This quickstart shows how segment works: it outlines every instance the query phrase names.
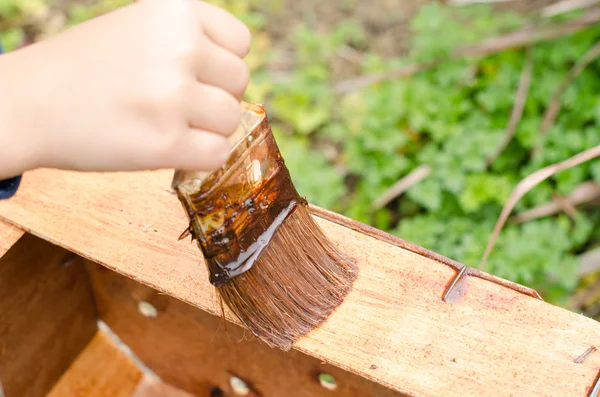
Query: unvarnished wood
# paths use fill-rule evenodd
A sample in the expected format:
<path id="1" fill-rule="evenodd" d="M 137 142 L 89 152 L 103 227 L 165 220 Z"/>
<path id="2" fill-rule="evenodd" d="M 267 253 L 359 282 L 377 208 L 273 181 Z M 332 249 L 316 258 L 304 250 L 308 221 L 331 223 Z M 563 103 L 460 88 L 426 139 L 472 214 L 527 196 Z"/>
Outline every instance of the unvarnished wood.
<path id="1" fill-rule="evenodd" d="M 444 289 L 455 272 L 452 268 L 328 221 L 318 220 L 326 234 L 345 251 L 357 258 L 361 272 L 353 290 L 342 305 L 323 326 L 298 342 L 297 348 L 313 356 L 410 395 L 485 396 L 586 396 L 600 369 L 600 354 L 595 353 L 579 364 L 572 362 L 591 346 L 600 345 L 600 325 L 593 321 L 494 283 L 476 278 L 468 278 L 464 295 L 454 304 L 444 303 L 441 298 Z M 177 237 L 188 225 L 179 203 L 169 190 L 171 172 L 96 175 L 40 170 L 28 173 L 17 196 L 0 204 L 0 216 L 22 227 L 119 272 L 202 309 L 218 314 L 218 306 L 199 252 L 193 244 L 177 241 Z"/>
<path id="2" fill-rule="evenodd" d="M 174 387 L 161 381 L 160 380 L 150 376 L 144 376 L 131 397 L 195 397 L 195 396 Z"/>
<path id="3" fill-rule="evenodd" d="M 400 393 L 387 389 L 381 385 L 294 350 L 287 352 L 269 347 L 252 338 L 240 327 L 232 323 L 225 324 L 223 320 L 169 296 L 163 294 L 96 264 L 89 262 L 88 266 L 100 317 L 136 355 L 142 362 L 166 382 L 201 397 L 214 397 L 216 389 L 222 390 L 225 396 L 235 396 L 230 384 L 230 377 L 236 376 L 246 381 L 250 390 L 247 397 L 345 397 L 350 396 L 373 397 L 403 397 Z M 322 372 L 335 377 L 337 386 L 335 390 L 324 389 L 317 379 Z M 145 316 L 139 309 L 140 303 L 152 305 L 156 312 L 151 316 Z"/>
<path id="4" fill-rule="evenodd" d="M 47 397 L 131 397 L 142 377 L 142 372 L 130 358 L 118 348 L 116 344 L 103 332 L 99 331 L 87 346 L 63 375 Z"/>
<path id="5" fill-rule="evenodd" d="M 0 220 L 0 258 L 23 236 L 24 232 L 20 229 L 12 225 L 7 223 Z"/>
<path id="6" fill-rule="evenodd" d="M 31 235 L 25 235 L 0 259 L 0 381 L 7 397 L 44 397 L 65 370 L 93 336 L 96 329 L 96 312 L 86 270 L 81 262 L 69 252 Z"/>

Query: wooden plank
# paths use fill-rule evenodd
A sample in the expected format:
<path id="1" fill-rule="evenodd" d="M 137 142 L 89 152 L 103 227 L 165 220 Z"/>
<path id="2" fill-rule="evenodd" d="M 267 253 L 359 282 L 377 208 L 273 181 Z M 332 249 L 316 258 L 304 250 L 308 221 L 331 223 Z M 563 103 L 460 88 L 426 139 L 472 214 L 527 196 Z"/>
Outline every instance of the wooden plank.
<path id="1" fill-rule="evenodd" d="M 74 259 L 70 252 L 30 235 L 25 235 L 0 260 L 0 381 L 7 397 L 42 397 L 46 394 L 92 337 L 96 329 L 96 313 L 87 273 L 81 260 Z"/>
<path id="2" fill-rule="evenodd" d="M 46 397 L 130 397 L 136 388 L 142 376 L 142 372 L 130 358 L 118 348 L 112 340 L 103 332 L 99 330 L 89 344 L 81 353 Z"/>
<path id="3" fill-rule="evenodd" d="M 0 258 L 23 236 L 24 232 L 20 229 L 12 225 L 7 223 L 0 220 Z"/>
<path id="4" fill-rule="evenodd" d="M 456 271 L 448 266 L 330 221 L 318 220 L 327 235 L 345 251 L 357 258 L 360 268 L 359 278 L 347 299 L 323 326 L 298 342 L 296 349 L 409 395 L 481 396 L 535 395 L 586 396 L 600 370 L 600 354 L 593 353 L 582 363 L 574 363 L 575 358 L 592 346 L 600 344 L 600 325 L 592 320 L 525 295 L 507 287 L 478 278 L 468 278 L 461 297 L 453 304 L 444 303 L 440 297 Z M 18 196 L 0 204 L 0 216 L 24 228 L 121 273 L 207 311 L 218 314 L 218 307 L 199 252 L 193 244 L 177 241 L 177 237 L 188 225 L 179 203 L 170 192 L 171 172 L 164 171 L 135 174 L 81 174 L 48 170 L 39 170 L 28 174 Z"/>
<path id="5" fill-rule="evenodd" d="M 176 388 L 161 381 L 153 377 L 149 376 L 144 376 L 144 377 L 136 389 L 131 397 L 194 397 L 193 395 Z"/>
<path id="6" fill-rule="evenodd" d="M 252 385 L 248 397 L 274 396 L 314 397 L 357 396 L 400 397 L 400 393 L 388 389 L 378 384 L 297 351 L 286 352 L 270 348 L 254 339 L 250 339 L 241 327 L 230 323 L 225 327 L 222 319 L 140 284 L 103 267 L 89 263 L 90 273 L 100 316 L 141 361 L 166 382 L 199 396 L 218 395 L 220 389 L 225 397 L 235 395 L 230 384 L 230 377 L 236 376 Z M 337 388 L 331 391 L 322 387 L 318 381 L 319 373 L 327 373 L 336 379 Z M 141 315 L 139 308 L 141 302 L 152 305 L 156 312 L 156 317 Z"/>

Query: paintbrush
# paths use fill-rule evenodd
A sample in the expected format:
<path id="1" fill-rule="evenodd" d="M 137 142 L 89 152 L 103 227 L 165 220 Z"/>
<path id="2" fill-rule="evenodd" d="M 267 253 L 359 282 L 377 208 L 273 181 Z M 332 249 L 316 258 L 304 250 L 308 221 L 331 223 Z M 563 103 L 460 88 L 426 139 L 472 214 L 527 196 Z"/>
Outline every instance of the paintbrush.
<path id="1" fill-rule="evenodd" d="M 243 117 L 241 124 L 231 138 L 233 145 L 229 158 L 221 168 L 209 173 L 191 172 L 176 169 L 172 185 L 190 220 L 189 227 L 180 238 L 191 235 L 201 249 L 210 274 L 209 280 L 216 288 L 222 300 L 235 316 L 257 337 L 270 345 L 289 351 L 295 341 L 323 323 L 340 304 L 351 289 L 357 274 L 357 267 L 353 259 L 342 252 L 324 234 L 310 213 L 305 199 L 300 196 L 295 188 L 271 130 L 264 107 L 260 105 L 242 103 Z"/>

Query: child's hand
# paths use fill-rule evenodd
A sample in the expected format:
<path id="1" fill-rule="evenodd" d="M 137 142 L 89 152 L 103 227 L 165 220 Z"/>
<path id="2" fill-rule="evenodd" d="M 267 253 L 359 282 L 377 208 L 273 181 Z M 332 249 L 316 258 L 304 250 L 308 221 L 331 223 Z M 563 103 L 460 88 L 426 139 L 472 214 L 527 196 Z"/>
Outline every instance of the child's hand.
<path id="1" fill-rule="evenodd" d="M 51 167 L 80 170 L 107 171 L 177 168 L 208 170 L 220 166 L 226 158 L 230 147 L 225 138 L 237 128 L 241 115 L 240 101 L 248 82 L 248 70 L 242 59 L 249 51 L 250 34 L 246 26 L 225 11 L 197 0 L 144 0 L 82 24 L 50 39 L 0 57 L 0 123 L 0 177 L 13 175 L 36 167 Z M 8 146 L 15 151 L 4 153 Z"/>

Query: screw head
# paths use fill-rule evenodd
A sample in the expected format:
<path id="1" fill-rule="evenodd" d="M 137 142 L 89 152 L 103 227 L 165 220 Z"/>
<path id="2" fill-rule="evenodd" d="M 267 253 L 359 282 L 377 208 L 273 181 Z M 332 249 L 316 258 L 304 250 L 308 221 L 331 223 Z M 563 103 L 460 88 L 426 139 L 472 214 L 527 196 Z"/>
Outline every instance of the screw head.
<path id="1" fill-rule="evenodd" d="M 235 395 L 244 396 L 248 395 L 250 393 L 250 389 L 247 384 L 243 380 L 238 377 L 234 376 L 232 376 L 229 380 L 230 385 Z"/>
<path id="2" fill-rule="evenodd" d="M 332 375 L 325 373 L 320 373 L 318 377 L 321 386 L 328 390 L 334 390 L 337 388 L 337 384 L 334 377 Z"/>
<path id="3" fill-rule="evenodd" d="M 151 304 L 148 302 L 144 301 L 140 301 L 139 303 L 138 301 L 138 310 L 143 316 L 151 318 L 156 318 L 158 313 L 156 308 Z"/>

